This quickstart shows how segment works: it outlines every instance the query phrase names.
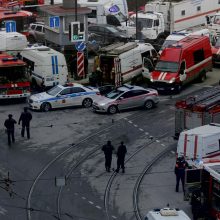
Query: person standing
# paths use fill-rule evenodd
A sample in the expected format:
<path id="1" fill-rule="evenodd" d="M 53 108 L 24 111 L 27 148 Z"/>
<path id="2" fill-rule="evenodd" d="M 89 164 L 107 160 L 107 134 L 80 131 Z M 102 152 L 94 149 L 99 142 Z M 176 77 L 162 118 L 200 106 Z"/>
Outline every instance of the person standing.
<path id="1" fill-rule="evenodd" d="M 189 167 L 188 163 L 185 160 L 184 156 L 180 156 L 182 157 L 178 157 L 176 161 L 175 169 L 174 171 L 176 175 L 176 192 L 180 191 L 179 190 L 179 184 L 180 180 L 181 180 L 183 192 L 185 192 L 184 184 L 185 180 L 185 169 Z"/>
<path id="2" fill-rule="evenodd" d="M 117 153 L 117 167 L 116 172 L 119 172 L 120 168 L 122 168 L 122 173 L 125 173 L 124 160 L 125 162 L 125 156 L 127 152 L 127 150 L 126 145 L 125 147 L 123 140 L 118 148 Z"/>
<path id="3" fill-rule="evenodd" d="M 111 143 L 111 141 L 107 141 L 107 143 L 108 144 L 104 145 L 103 144 L 102 151 L 104 151 L 105 157 L 105 167 L 107 172 L 110 172 L 112 159 L 112 154 L 114 150 L 114 148 Z"/>
<path id="4" fill-rule="evenodd" d="M 26 107 L 24 107 L 24 112 L 21 113 L 18 124 L 20 125 L 20 122 L 22 122 L 21 136 L 24 137 L 25 129 L 26 127 L 27 137 L 29 140 L 30 138 L 30 122 L 32 119 L 32 115 L 29 111 L 28 113 L 28 108 Z"/>
<path id="5" fill-rule="evenodd" d="M 11 114 L 9 114 L 8 117 L 9 118 L 5 120 L 4 125 L 5 126 L 7 130 L 8 140 L 8 144 L 10 147 L 11 143 L 11 139 L 13 143 L 14 141 L 15 143 L 14 132 L 14 126 L 17 122 L 13 119 L 13 115 Z"/>

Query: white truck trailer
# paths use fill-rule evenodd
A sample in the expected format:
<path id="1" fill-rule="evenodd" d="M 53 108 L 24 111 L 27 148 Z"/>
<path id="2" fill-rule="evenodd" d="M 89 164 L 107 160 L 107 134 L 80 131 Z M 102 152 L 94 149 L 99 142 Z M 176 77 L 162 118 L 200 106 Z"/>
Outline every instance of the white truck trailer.
<path id="1" fill-rule="evenodd" d="M 196 94 L 192 96 L 190 96 L 185 99 L 177 101 L 175 105 L 176 109 L 175 110 L 175 137 L 178 137 L 180 133 L 181 132 L 185 130 L 190 129 L 211 123 L 220 123 L 220 86 L 215 86 L 217 87 L 210 88 L 206 90 Z"/>
<path id="2" fill-rule="evenodd" d="M 32 46 L 25 48 L 21 53 L 22 58 L 27 64 L 28 68 L 28 72 L 33 87 L 51 87 L 55 85 L 60 84 L 62 85 L 66 83 L 68 78 L 68 72 L 67 67 L 66 60 L 63 54 L 46 46 L 32 45 Z"/>
<path id="3" fill-rule="evenodd" d="M 175 31 L 180 31 L 188 28 L 206 24 L 206 15 L 210 16 L 215 14 L 220 9 L 220 5 L 218 0 L 212 0 L 210 3 L 210 0 L 196 1 L 198 0 L 184 0 L 182 1 L 153 1 L 145 5 L 145 12 L 139 12 L 137 21 L 139 26 L 142 30 L 142 34 L 149 40 L 154 41 L 157 43 L 161 44 L 167 36 Z M 136 23 L 136 14 L 132 14 L 132 18 Z"/>

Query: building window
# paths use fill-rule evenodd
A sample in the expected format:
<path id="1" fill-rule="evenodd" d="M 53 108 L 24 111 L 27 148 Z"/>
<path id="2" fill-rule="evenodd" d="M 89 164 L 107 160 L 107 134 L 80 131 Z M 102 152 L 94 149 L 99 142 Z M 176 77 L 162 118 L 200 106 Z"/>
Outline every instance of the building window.
<path id="1" fill-rule="evenodd" d="M 182 16 L 185 16 L 185 10 L 182 10 L 181 13 Z"/>
<path id="2" fill-rule="evenodd" d="M 197 9 L 197 11 L 201 11 L 201 6 L 198 6 Z"/>

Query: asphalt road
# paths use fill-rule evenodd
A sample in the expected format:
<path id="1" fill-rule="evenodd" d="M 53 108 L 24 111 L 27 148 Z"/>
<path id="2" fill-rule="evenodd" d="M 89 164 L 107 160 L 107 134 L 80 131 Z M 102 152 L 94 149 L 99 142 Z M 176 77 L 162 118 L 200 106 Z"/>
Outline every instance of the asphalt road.
<path id="1" fill-rule="evenodd" d="M 133 189 L 137 178 L 146 164 L 150 162 L 156 155 L 167 147 L 173 147 L 164 158 L 160 160 L 144 178 L 139 191 L 139 206 L 142 217 L 151 209 L 165 206 L 168 202 L 170 206 L 184 209 L 190 216 L 190 207 L 188 202 L 184 202 L 182 192 L 175 193 L 175 177 L 173 171 L 175 160 L 175 151 L 176 141 L 171 137 L 174 133 L 174 106 L 175 100 L 219 82 L 219 70 L 215 69 L 209 73 L 205 82 L 192 85 L 186 88 L 178 95 L 161 95 L 161 101 L 157 108 L 147 111 L 141 109 L 119 113 L 115 115 L 95 114 L 90 109 L 74 108 L 55 110 L 47 113 L 37 112 L 32 112 L 33 118 L 31 125 L 31 140 L 20 137 L 21 126 L 16 125 L 16 142 L 9 148 L 7 144 L 7 138 L 4 132 L 3 123 L 9 113 L 13 114 L 17 121 L 25 103 L 19 103 L 0 106 L 0 122 L 2 126 L 0 132 L 0 219 L 7 220 L 30 220 L 75 219 L 79 220 L 84 219 L 107 220 L 111 219 L 130 220 L 135 220 L 133 201 Z M 120 173 L 114 178 L 109 191 L 106 197 L 106 186 L 113 172 L 106 173 L 104 167 L 104 157 L 100 147 L 109 139 L 116 148 L 123 139 L 128 149 L 125 175 Z M 55 177 L 61 178 L 66 177 L 66 185 L 62 187 L 55 186 Z M 10 179 L 9 186 L 5 185 L 8 172 Z M 116 156 L 111 164 L 116 167 Z"/>

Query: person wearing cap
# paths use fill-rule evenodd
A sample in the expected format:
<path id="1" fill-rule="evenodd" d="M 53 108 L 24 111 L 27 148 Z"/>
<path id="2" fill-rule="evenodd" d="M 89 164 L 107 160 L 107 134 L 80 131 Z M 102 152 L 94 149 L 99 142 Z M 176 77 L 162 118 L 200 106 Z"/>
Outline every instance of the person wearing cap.
<path id="1" fill-rule="evenodd" d="M 180 180 L 181 180 L 183 192 L 185 192 L 184 184 L 185 180 L 185 169 L 189 167 L 188 163 L 185 160 L 184 156 L 181 156 L 177 158 L 174 171 L 176 176 L 176 192 L 180 191 L 179 190 L 179 184 Z"/>
<path id="2" fill-rule="evenodd" d="M 25 129 L 26 127 L 27 137 L 29 140 L 30 138 L 30 122 L 32 119 L 32 115 L 29 111 L 28 113 L 28 108 L 26 107 L 24 107 L 24 112 L 21 113 L 18 124 L 20 125 L 20 122 L 22 122 L 21 136 L 24 137 Z"/>
<path id="3" fill-rule="evenodd" d="M 102 150 L 104 152 L 105 156 L 105 167 L 107 172 L 110 172 L 112 159 L 112 154 L 114 150 L 114 148 L 111 143 L 111 141 L 107 141 L 107 144 L 103 145 Z"/>
<path id="4" fill-rule="evenodd" d="M 14 125 L 17 123 L 16 120 L 13 119 L 13 115 L 11 114 L 9 114 L 8 117 L 9 118 L 5 120 L 4 125 L 5 126 L 7 130 L 8 139 L 8 143 L 9 147 L 11 145 L 11 141 L 14 142 L 15 142 L 14 133 Z"/>
<path id="5" fill-rule="evenodd" d="M 125 173 L 125 168 L 124 164 L 125 160 L 125 156 L 127 152 L 127 150 L 126 145 L 125 147 L 123 140 L 120 144 L 120 147 L 119 145 L 116 155 L 117 153 L 117 167 L 116 172 L 118 173 L 120 169 L 121 167 L 122 169 L 122 173 Z"/>

